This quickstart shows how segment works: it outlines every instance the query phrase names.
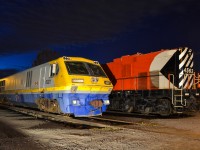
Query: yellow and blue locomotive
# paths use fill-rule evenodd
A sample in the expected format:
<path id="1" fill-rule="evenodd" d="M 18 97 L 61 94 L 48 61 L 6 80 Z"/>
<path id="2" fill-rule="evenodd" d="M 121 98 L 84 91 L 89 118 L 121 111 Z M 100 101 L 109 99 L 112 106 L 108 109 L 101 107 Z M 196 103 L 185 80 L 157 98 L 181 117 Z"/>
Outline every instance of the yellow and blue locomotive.
<path id="1" fill-rule="evenodd" d="M 0 79 L 0 99 L 5 102 L 16 105 L 37 108 L 44 111 L 56 113 L 71 114 L 76 117 L 101 115 L 106 109 L 109 104 L 108 96 L 112 90 L 113 87 L 110 81 L 97 61 L 94 61 L 87 59 L 79 57 L 65 57 L 65 56 L 57 59 L 40 65 L 2 79 Z"/>

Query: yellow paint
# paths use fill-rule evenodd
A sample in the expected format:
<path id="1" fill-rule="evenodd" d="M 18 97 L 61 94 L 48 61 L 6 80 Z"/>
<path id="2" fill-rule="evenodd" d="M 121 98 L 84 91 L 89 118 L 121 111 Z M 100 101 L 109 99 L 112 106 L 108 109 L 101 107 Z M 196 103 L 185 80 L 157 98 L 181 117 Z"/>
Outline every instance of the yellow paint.
<path id="1" fill-rule="evenodd" d="M 104 81 L 108 81 L 110 80 L 106 77 L 98 77 L 98 81 L 97 83 L 93 83 L 91 78 L 93 77 L 91 76 L 73 75 L 69 75 L 66 68 L 64 60 L 65 61 L 82 61 L 90 63 L 95 64 L 94 61 L 87 59 L 79 57 L 70 57 L 69 56 L 70 60 L 65 60 L 63 59 L 65 58 L 61 57 L 57 59 L 49 62 L 49 64 L 58 64 L 59 66 L 59 72 L 57 76 L 56 74 L 53 78 L 55 86 L 54 87 L 42 88 L 38 89 L 38 88 L 31 89 L 11 90 L 5 91 L 1 93 L 38 93 L 45 92 L 43 93 L 50 92 L 66 91 L 70 91 L 72 86 L 78 86 L 76 93 L 80 93 L 84 92 L 93 93 L 110 93 L 110 89 L 114 88 L 113 87 L 112 85 L 105 85 Z M 6 83 L 13 82 L 14 82 L 15 77 L 16 75 L 10 77 L 2 79 L 0 81 L 2 80 L 6 80 Z M 83 79 L 84 81 L 84 83 L 72 83 L 72 79 Z M 19 75 L 20 75 L 20 73 L 16 74 Z"/>
<path id="2" fill-rule="evenodd" d="M 104 81 L 109 81 L 109 79 L 104 77 L 98 77 L 99 81 L 96 83 L 92 83 L 91 78 L 93 77 L 89 76 L 69 75 L 66 68 L 63 57 L 61 57 L 55 61 L 51 61 L 50 64 L 57 63 L 58 63 L 60 69 L 58 75 L 54 77 L 55 88 L 56 87 L 64 86 L 68 86 L 70 87 L 73 85 L 78 86 L 78 91 L 83 92 L 83 91 L 100 92 L 108 92 L 108 89 L 114 87 L 111 85 L 105 85 Z M 95 64 L 94 61 L 87 59 L 79 57 L 70 57 L 69 56 L 70 60 L 65 60 L 68 61 L 82 61 L 90 63 Z M 83 79 L 84 81 L 84 83 L 72 83 L 72 79 Z"/>

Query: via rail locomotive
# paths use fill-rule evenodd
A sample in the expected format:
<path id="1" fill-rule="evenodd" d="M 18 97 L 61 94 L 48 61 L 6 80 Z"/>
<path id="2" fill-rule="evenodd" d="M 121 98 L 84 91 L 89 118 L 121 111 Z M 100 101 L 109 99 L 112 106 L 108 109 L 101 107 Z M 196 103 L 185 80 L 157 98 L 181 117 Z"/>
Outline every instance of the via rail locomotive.
<path id="1" fill-rule="evenodd" d="M 18 105 L 28 107 L 38 108 L 43 111 L 57 113 L 67 114 L 71 114 L 76 117 L 101 115 L 106 109 L 109 104 L 109 100 L 108 97 L 113 87 L 112 84 L 108 78 L 98 62 L 83 58 L 79 57 L 65 57 L 65 56 L 57 59 L 35 67 L 31 68 L 19 73 L 0 79 L 0 100 L 9 104 Z"/>
<path id="2" fill-rule="evenodd" d="M 162 50 L 145 54 L 138 53 L 133 55 L 122 56 L 121 58 L 114 59 L 113 62 L 108 63 L 102 66 L 112 82 L 114 87 L 112 92 L 110 95 L 110 104 L 108 109 L 111 110 L 129 112 L 137 112 L 145 114 L 157 114 L 165 116 L 175 113 L 179 113 L 190 112 L 195 110 L 199 99 L 199 86 L 200 76 L 196 74 L 193 69 L 194 64 L 193 59 L 194 55 L 192 50 L 188 48 L 179 48 L 175 49 L 167 50 Z"/>

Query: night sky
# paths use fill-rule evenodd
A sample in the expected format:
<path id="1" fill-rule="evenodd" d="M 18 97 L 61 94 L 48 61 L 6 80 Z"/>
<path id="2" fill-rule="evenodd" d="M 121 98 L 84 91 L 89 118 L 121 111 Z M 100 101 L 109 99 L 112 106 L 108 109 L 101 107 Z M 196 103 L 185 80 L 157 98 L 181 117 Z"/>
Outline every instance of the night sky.
<path id="1" fill-rule="evenodd" d="M 198 62 L 200 67 L 199 55 L 200 45 L 200 0 L 0 0 L 0 69 L 15 69 L 22 70 L 31 66 L 39 51 L 45 49 L 51 49 L 57 51 L 60 55 L 85 57 L 90 59 L 97 60 L 101 63 L 105 63 L 123 55 L 130 55 L 138 52 L 145 53 L 155 51 L 162 49 L 168 49 L 182 47 L 189 47 L 193 49 L 196 54 L 195 57 L 196 65 Z"/>

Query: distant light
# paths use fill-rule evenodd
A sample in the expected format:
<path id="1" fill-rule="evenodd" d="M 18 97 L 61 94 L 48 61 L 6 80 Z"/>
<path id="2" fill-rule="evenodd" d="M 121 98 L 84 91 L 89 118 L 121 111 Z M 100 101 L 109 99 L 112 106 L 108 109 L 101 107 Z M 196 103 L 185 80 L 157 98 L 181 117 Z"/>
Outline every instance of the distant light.
<path id="1" fill-rule="evenodd" d="M 95 64 L 99 64 L 99 62 L 98 61 L 94 61 Z"/>
<path id="2" fill-rule="evenodd" d="M 63 59 L 66 60 L 70 60 L 70 58 L 65 56 L 63 56 Z"/>

